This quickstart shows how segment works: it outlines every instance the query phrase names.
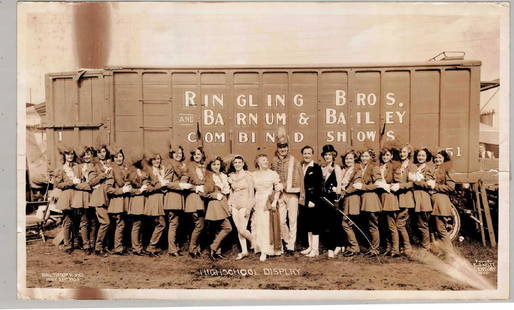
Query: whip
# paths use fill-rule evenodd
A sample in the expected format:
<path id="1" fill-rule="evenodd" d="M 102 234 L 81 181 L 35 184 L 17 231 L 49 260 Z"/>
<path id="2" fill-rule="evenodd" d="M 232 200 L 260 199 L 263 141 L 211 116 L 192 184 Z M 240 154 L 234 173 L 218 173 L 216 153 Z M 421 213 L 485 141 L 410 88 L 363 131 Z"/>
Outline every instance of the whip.
<path id="1" fill-rule="evenodd" d="M 370 246 L 371 249 L 376 250 L 377 250 L 372 244 L 368 237 L 367 236 L 355 222 L 346 214 L 338 208 L 330 201 L 325 197 L 323 195 L 321 198 L 330 206 L 335 209 L 339 212 L 355 227 L 356 227 L 358 231 L 362 234 Z"/>

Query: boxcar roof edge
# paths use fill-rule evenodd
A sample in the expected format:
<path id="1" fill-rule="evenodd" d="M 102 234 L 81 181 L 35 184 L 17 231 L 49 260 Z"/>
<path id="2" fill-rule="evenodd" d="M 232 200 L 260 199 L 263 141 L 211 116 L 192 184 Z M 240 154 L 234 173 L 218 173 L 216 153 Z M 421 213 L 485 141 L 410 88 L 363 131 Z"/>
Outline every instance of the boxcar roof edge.
<path id="1" fill-rule="evenodd" d="M 62 77 L 62 75 L 75 75 L 79 71 L 86 71 L 86 74 L 101 74 L 103 70 L 107 71 L 126 70 L 209 70 L 220 70 L 218 69 L 228 70 L 263 69 L 261 70 L 272 69 L 325 69 L 348 68 L 397 68 L 420 67 L 437 67 L 460 66 L 481 66 L 481 61 L 475 60 L 453 61 L 414 62 L 394 63 L 365 63 L 343 64 L 326 64 L 312 65 L 300 64 L 296 65 L 292 64 L 282 65 L 216 65 L 205 66 L 203 65 L 197 66 L 190 65 L 172 66 L 123 66 L 109 65 L 103 68 L 80 68 L 75 71 L 57 72 L 47 73 L 46 75 L 50 77 Z"/>
<path id="2" fill-rule="evenodd" d="M 160 69 L 164 70 L 171 69 L 194 69 L 198 70 L 205 69 L 295 69 L 297 68 L 302 69 L 319 68 L 323 69 L 340 68 L 379 68 L 402 67 L 430 67 L 453 66 L 480 66 L 482 61 L 476 60 L 461 60 L 457 61 L 454 60 L 450 61 L 417 62 L 382 63 L 365 63 L 319 64 L 285 64 L 263 65 L 201 65 L 197 66 L 191 65 L 169 66 L 139 66 L 107 65 L 104 70 L 140 69 L 142 70 L 149 69 Z"/>

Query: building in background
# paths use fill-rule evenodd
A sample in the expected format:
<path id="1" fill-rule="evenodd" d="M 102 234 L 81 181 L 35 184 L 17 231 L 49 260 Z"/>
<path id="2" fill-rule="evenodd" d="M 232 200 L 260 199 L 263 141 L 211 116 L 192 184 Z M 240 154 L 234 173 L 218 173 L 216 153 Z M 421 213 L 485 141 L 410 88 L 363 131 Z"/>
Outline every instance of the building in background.
<path id="1" fill-rule="evenodd" d="M 497 98 L 500 87 L 500 82 L 498 78 L 496 80 L 488 82 L 481 82 L 481 109 L 479 135 L 479 156 L 482 170 L 498 169 L 499 147 L 499 130 L 497 113 L 494 106 L 490 108 L 490 103 Z"/>
<path id="2" fill-rule="evenodd" d="M 48 181 L 46 147 L 46 135 L 45 130 L 42 126 L 42 120 L 44 119 L 46 112 L 46 104 L 44 103 L 36 104 L 26 103 L 26 146 L 27 184 L 33 189 L 44 189 Z"/>

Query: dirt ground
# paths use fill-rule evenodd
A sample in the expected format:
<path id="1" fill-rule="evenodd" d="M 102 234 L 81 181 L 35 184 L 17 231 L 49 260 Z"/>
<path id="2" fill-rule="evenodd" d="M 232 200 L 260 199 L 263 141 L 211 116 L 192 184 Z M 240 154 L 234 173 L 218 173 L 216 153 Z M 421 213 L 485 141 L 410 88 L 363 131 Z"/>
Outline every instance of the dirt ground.
<path id="1" fill-rule="evenodd" d="M 472 290 L 476 288 L 471 285 L 450 277 L 433 266 L 414 260 L 410 260 L 405 257 L 397 258 L 380 257 L 372 258 L 361 255 L 350 258 L 338 257 L 334 259 L 328 259 L 326 253 L 316 258 L 308 259 L 297 252 L 293 257 L 282 256 L 269 259 L 261 264 L 256 253 L 243 260 L 235 262 L 236 250 L 226 253 L 227 258 L 216 262 L 211 262 L 205 253 L 200 259 L 193 259 L 186 256 L 174 258 L 163 255 L 157 257 L 121 256 L 98 257 L 93 255 L 87 256 L 81 251 L 76 251 L 70 255 L 64 253 L 60 248 L 53 245 L 51 240 L 44 243 L 40 240 L 27 243 L 27 287 L 57 288 L 163 288 L 198 289 L 202 288 L 241 289 L 360 290 Z M 474 266 L 484 262 L 489 266 L 496 266 L 497 260 L 496 250 L 483 248 L 478 242 L 466 241 L 455 243 L 455 250 Z M 497 276 L 496 270 L 485 272 L 484 278 L 495 287 Z"/>

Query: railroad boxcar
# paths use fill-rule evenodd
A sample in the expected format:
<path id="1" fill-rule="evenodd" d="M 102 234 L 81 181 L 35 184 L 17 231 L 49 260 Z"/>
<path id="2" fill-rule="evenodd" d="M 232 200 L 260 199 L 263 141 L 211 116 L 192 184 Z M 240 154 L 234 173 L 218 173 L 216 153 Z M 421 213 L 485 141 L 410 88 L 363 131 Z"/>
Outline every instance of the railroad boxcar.
<path id="1" fill-rule="evenodd" d="M 76 72 L 46 74 L 47 117 L 44 125 L 47 131 L 49 166 L 54 168 L 59 159 L 56 153 L 56 145 L 59 141 L 75 145 L 105 142 L 127 147 L 141 146 L 145 149 L 160 149 L 164 152 L 168 141 L 183 145 L 187 150 L 200 139 L 209 155 L 240 154 L 251 160 L 259 153 L 274 154 L 277 128 L 282 125 L 287 129 L 293 154 L 299 155 L 300 148 L 308 144 L 318 150 L 327 142 L 340 149 L 349 145 L 356 147 L 367 145 L 378 147 L 381 141 L 395 139 L 411 143 L 416 146 L 444 147 L 453 154 L 456 176 L 460 182 L 472 182 L 479 177 L 478 151 L 480 92 L 480 61 L 453 60 L 406 64 L 294 66 L 173 67 L 167 68 L 119 67 L 80 70 Z"/>

